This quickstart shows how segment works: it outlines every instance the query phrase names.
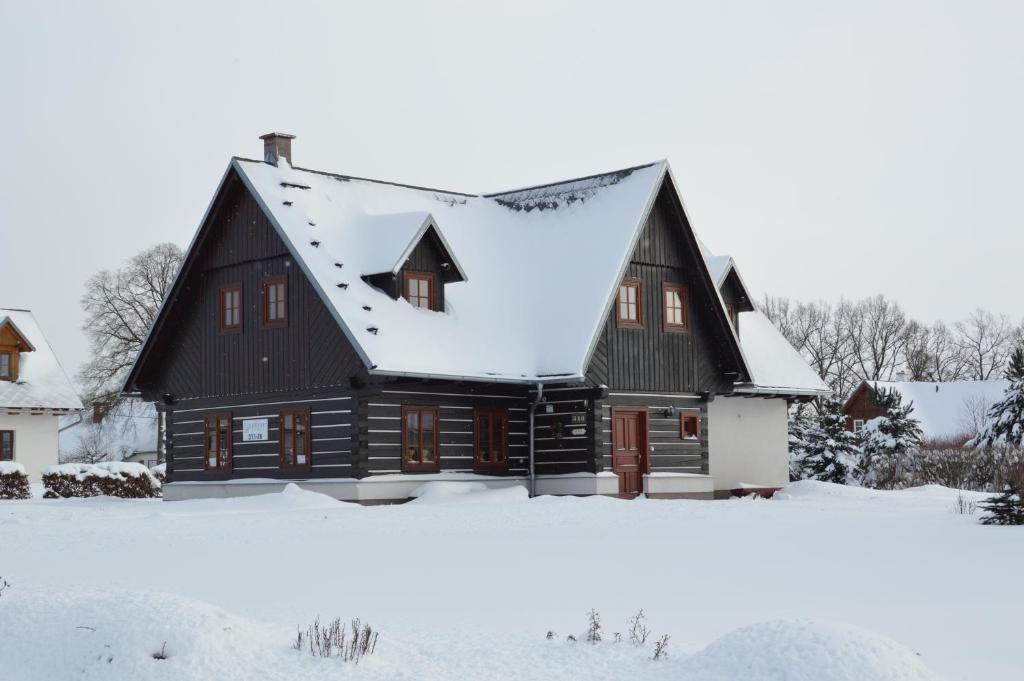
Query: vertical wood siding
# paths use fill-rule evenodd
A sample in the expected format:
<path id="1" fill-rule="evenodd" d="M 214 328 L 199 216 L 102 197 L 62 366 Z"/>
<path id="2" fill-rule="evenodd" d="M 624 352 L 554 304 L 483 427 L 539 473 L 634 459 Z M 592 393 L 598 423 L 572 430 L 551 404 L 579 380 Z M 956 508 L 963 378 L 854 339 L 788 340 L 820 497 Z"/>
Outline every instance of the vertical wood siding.
<path id="1" fill-rule="evenodd" d="M 153 381 L 159 394 L 170 393 L 180 400 L 218 396 L 237 396 L 348 385 L 351 377 L 365 375 L 362 362 L 309 282 L 248 191 L 237 180 L 230 185 L 213 218 L 213 225 L 174 309 L 175 318 L 168 319 L 165 336 L 155 349 L 162 357 L 160 375 Z M 271 276 L 283 276 L 287 282 L 287 326 L 262 329 L 262 281 Z M 242 330 L 236 333 L 220 333 L 218 325 L 220 287 L 240 282 L 242 290 Z"/>
<path id="2" fill-rule="evenodd" d="M 663 193 L 656 203 L 641 234 L 625 276 L 642 281 L 642 309 L 643 329 L 617 328 L 614 304 L 609 310 L 587 373 L 588 384 L 607 385 L 617 390 L 691 393 L 729 388 L 723 377 L 723 357 L 718 345 L 720 333 L 714 331 L 718 322 L 714 307 L 719 302 L 705 294 L 700 275 L 699 253 L 692 252 L 682 238 L 679 219 L 670 208 L 667 198 Z M 665 283 L 686 285 L 688 292 L 688 314 L 689 330 L 683 333 L 667 333 L 663 330 L 664 318 L 663 287 Z"/>

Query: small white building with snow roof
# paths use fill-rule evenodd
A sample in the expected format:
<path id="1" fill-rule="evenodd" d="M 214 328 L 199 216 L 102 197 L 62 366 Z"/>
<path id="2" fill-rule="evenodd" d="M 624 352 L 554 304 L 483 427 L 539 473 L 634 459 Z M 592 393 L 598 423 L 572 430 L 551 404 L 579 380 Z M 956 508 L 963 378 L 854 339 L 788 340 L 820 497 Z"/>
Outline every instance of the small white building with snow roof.
<path id="1" fill-rule="evenodd" d="M 426 481 L 526 487 L 536 494 L 589 494 L 712 497 L 752 488 L 775 489 L 788 482 L 787 404 L 828 393 L 826 386 L 755 307 L 733 259 L 711 254 L 697 240 L 667 161 L 495 193 L 465 193 L 300 168 L 292 162 L 292 135 L 265 134 L 263 159 L 232 158 L 126 384 L 126 391 L 153 403 L 167 418 L 167 499 L 248 494 L 278 489 L 291 480 L 342 499 L 401 502 Z"/>
<path id="2" fill-rule="evenodd" d="M 22 465 L 31 479 L 39 483 L 41 470 L 49 465 L 58 463 L 58 420 L 62 416 L 82 408 L 82 403 L 30 310 L 0 308 L 0 461 L 13 461 Z"/>

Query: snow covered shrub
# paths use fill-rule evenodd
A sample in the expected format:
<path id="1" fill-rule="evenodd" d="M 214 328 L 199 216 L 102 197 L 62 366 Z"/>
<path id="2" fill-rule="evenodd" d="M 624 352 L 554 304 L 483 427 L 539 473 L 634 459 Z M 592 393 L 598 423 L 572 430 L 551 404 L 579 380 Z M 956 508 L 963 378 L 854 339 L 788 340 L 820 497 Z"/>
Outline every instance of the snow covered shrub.
<path id="1" fill-rule="evenodd" d="M 0 499 L 28 499 L 32 496 L 27 476 L 23 466 L 19 463 L 8 461 L 2 461 L 0 464 Z"/>
<path id="2" fill-rule="evenodd" d="M 1002 493 L 981 503 L 981 507 L 987 512 L 982 518 L 980 523 L 988 525 L 1024 525 L 1024 497 L 1021 492 L 1023 488 L 1012 482 L 1005 486 Z"/>
<path id="3" fill-rule="evenodd" d="M 886 410 L 886 415 L 867 421 L 860 433 L 862 440 L 860 460 L 855 469 L 855 475 L 863 486 L 884 489 L 895 489 L 907 486 L 912 481 L 913 463 L 912 459 L 921 446 L 922 432 L 919 423 L 912 415 L 913 403 L 903 405 L 901 395 L 894 390 L 878 390 L 875 395 L 876 403 Z"/>
<path id="4" fill-rule="evenodd" d="M 162 463 L 154 466 L 150 468 L 150 472 L 153 476 L 160 484 L 162 486 L 166 481 L 166 463 Z"/>
<path id="5" fill-rule="evenodd" d="M 104 495 L 126 498 L 155 498 L 161 496 L 161 485 L 158 479 L 143 464 L 130 462 L 102 462 L 94 467 L 107 474 L 99 476 L 98 485 Z"/>
<path id="6" fill-rule="evenodd" d="M 810 409 L 806 403 L 801 403 L 789 410 L 788 429 L 789 459 L 789 477 L 791 482 L 803 479 L 803 462 L 807 454 L 807 434 L 814 426 L 814 422 L 810 413 Z"/>
<path id="7" fill-rule="evenodd" d="M 956 489 L 983 489 L 985 484 L 983 480 L 983 458 L 976 451 L 965 449 L 945 449 L 923 448 L 914 454 L 909 455 L 912 485 L 936 484 Z"/>
<path id="8" fill-rule="evenodd" d="M 161 496 L 161 484 L 143 464 L 127 462 L 104 462 L 97 464 L 79 464 L 71 463 L 49 466 L 43 470 L 43 481 L 47 498 L 61 498 L 107 496 L 113 496 L 125 498 L 152 498 Z"/>
<path id="9" fill-rule="evenodd" d="M 89 497 L 100 495 L 95 485 L 95 480 L 88 476 L 91 466 L 87 464 L 66 463 L 45 467 L 42 472 L 42 478 L 45 489 L 45 498 L 54 498 Z"/>
<path id="10" fill-rule="evenodd" d="M 1003 398 L 991 407 L 986 424 L 979 435 L 971 441 L 968 445 L 982 449 L 1001 448 L 1024 448 L 1024 345 L 1020 345 L 1013 352 L 1005 375 L 1009 383 Z"/>
<path id="11" fill-rule="evenodd" d="M 795 472 L 799 479 L 811 479 L 842 484 L 846 484 L 851 469 L 857 462 L 860 453 L 856 443 L 856 436 L 845 428 L 845 417 L 842 412 L 842 404 L 839 400 L 829 397 L 821 402 L 816 420 L 803 427 L 803 431 L 795 433 L 800 439 L 796 454 L 791 456 L 791 475 Z M 791 423 L 791 439 L 794 435 L 793 428 Z"/>
<path id="12" fill-rule="evenodd" d="M 308 641 L 309 650 L 311 654 L 317 657 L 329 658 L 334 657 L 357 664 L 361 658 L 374 653 L 379 634 L 368 623 L 364 624 L 357 618 L 352 620 L 348 630 L 339 617 L 326 624 L 321 624 L 318 616 L 307 629 L 306 633 L 298 632 L 292 648 L 301 649 L 304 640 Z"/>

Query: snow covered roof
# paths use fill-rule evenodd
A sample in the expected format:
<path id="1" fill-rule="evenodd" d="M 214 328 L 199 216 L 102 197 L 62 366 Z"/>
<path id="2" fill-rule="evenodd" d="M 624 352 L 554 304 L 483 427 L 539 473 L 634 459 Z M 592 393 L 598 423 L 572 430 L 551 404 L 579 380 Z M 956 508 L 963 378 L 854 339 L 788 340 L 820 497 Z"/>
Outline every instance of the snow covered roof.
<path id="1" fill-rule="evenodd" d="M 705 253 L 705 261 L 716 285 L 720 287 L 724 282 L 726 277 L 733 266 L 733 260 L 731 256 L 726 255 L 718 256 Z"/>
<path id="2" fill-rule="evenodd" d="M 371 275 L 383 273 L 397 273 L 420 241 L 431 228 L 450 258 L 452 265 L 463 281 L 468 278 L 432 215 L 425 211 L 413 211 L 402 213 L 367 214 L 354 216 L 347 228 L 334 233 L 335 240 L 331 245 L 359 264 L 361 275 Z"/>
<path id="3" fill-rule="evenodd" d="M 791 395 L 827 395 L 832 391 L 797 351 L 762 312 L 754 310 L 738 312 L 739 342 L 751 376 L 750 384 L 737 384 L 737 392 Z M 728 255 L 715 255 L 700 241 L 701 252 L 710 273 L 717 287 L 722 287 L 730 273 L 735 273 L 745 294 L 749 297 L 749 293 L 733 258 Z"/>
<path id="4" fill-rule="evenodd" d="M 752 386 L 738 386 L 737 392 L 748 392 L 793 395 L 825 395 L 831 393 L 830 389 L 792 345 L 761 311 L 739 312 L 740 343 L 752 377 Z"/>
<path id="5" fill-rule="evenodd" d="M 982 381 L 925 382 L 899 381 L 871 381 L 867 383 L 874 389 L 895 390 L 902 396 L 903 404 L 913 402 L 913 415 L 919 422 L 926 437 L 933 438 L 956 437 L 972 427 L 967 418 L 969 410 L 983 409 L 986 413 L 988 408 L 1004 396 L 1009 384 L 1008 379 Z"/>
<path id="6" fill-rule="evenodd" d="M 9 323 L 32 348 L 20 354 L 17 381 L 0 381 L 0 408 L 59 409 L 82 409 L 81 401 L 43 334 L 31 311 L 16 309 L 0 308 L 0 329 Z"/>
<path id="7" fill-rule="evenodd" d="M 232 166 L 264 208 L 367 365 L 378 374 L 508 381 L 582 378 L 600 327 L 644 222 L 669 167 L 665 161 L 576 180 L 490 195 L 469 195 L 354 178 L 235 158 Z M 412 241 L 432 225 L 462 273 L 472 275 L 473 285 L 457 282 L 445 286 L 446 313 L 414 308 L 403 299 L 394 300 L 359 277 L 400 267 Z M 407 351 L 410 332 L 419 340 L 415 354 Z M 545 276 L 524 276 L 523 264 Z M 380 239 L 378 229 L 387 229 L 395 239 Z M 550 305 L 550 300 L 572 300 L 572 305 Z"/>
<path id="8" fill-rule="evenodd" d="M 154 405 L 138 399 L 129 399 L 116 405 L 105 415 L 100 423 L 94 423 L 90 413 L 68 415 L 61 417 L 58 448 L 62 460 L 84 448 L 96 448 L 100 446 L 108 448 L 112 459 L 116 461 L 137 452 L 157 452 L 157 413 Z"/>

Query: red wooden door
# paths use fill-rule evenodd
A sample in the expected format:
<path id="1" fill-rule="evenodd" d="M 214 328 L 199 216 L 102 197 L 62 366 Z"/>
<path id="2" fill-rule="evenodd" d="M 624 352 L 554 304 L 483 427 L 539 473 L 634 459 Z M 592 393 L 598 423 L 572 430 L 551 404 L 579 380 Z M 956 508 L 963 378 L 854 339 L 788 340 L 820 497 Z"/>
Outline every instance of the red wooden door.
<path id="1" fill-rule="evenodd" d="M 613 409 L 613 433 L 612 469 L 619 477 L 619 491 L 620 495 L 635 496 L 643 492 L 643 476 L 646 471 L 646 414 L 642 411 Z"/>

